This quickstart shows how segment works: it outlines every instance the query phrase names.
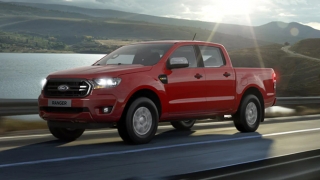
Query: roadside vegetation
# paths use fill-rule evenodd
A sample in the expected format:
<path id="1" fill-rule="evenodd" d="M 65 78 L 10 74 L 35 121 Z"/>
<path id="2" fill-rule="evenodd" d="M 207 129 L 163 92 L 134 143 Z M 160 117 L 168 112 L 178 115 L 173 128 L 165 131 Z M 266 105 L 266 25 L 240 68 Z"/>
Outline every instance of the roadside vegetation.
<path id="1" fill-rule="evenodd" d="M 320 38 L 316 38 L 314 39 L 305 39 L 298 42 L 291 47 L 290 48 L 289 50 L 293 51 L 297 53 L 312 57 L 320 59 Z"/>
<path id="2" fill-rule="evenodd" d="M 28 35 L 16 33 L 6 32 L 0 31 L 0 52 L 61 52 L 70 51 L 65 43 L 57 41 L 58 40 L 54 37 L 50 36 L 45 37 L 41 37 L 32 35 Z"/>
<path id="3" fill-rule="evenodd" d="M 0 116 L 0 134 L 6 133 L 14 131 L 19 131 L 32 130 L 47 129 L 47 125 L 45 121 L 28 121 L 18 120 L 7 118 L 1 118 Z"/>
<path id="4" fill-rule="evenodd" d="M 260 67 L 273 68 L 277 75 L 277 96 L 320 96 L 320 70 L 320 61 L 312 60 L 299 57 L 295 57 L 288 55 L 284 52 L 280 50 L 282 45 L 275 44 L 271 45 L 254 48 L 250 48 L 232 51 L 228 52 L 232 61 L 234 67 Z"/>

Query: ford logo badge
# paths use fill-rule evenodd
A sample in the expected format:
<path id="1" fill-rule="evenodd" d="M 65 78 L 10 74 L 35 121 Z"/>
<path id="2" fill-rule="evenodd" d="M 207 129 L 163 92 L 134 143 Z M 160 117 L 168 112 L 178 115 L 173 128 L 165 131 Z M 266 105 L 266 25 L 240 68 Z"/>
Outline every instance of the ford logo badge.
<path id="1" fill-rule="evenodd" d="M 68 90 L 70 88 L 66 85 L 60 85 L 60 87 L 59 85 L 57 89 L 62 92 L 64 92 Z"/>

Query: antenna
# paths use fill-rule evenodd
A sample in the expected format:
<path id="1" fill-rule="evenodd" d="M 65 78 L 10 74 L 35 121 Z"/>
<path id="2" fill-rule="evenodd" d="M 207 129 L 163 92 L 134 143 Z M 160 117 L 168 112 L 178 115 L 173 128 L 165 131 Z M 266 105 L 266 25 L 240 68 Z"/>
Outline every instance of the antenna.
<path id="1" fill-rule="evenodd" d="M 197 34 L 196 32 L 193 38 L 193 42 Z"/>

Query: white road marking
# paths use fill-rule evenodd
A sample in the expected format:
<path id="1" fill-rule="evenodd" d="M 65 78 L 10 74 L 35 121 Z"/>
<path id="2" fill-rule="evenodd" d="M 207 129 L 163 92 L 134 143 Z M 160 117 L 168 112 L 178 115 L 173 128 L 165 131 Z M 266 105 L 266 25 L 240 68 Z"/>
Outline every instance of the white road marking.
<path id="1" fill-rule="evenodd" d="M 133 153 L 143 152 L 155 150 L 167 149 L 180 147 L 198 145 L 217 143 L 227 142 L 232 141 L 243 140 L 260 138 L 264 137 L 268 137 L 284 135 L 297 133 L 308 132 L 316 131 L 320 131 L 320 128 L 315 128 L 311 129 L 308 129 L 291 131 L 275 133 L 260 135 L 246 136 L 233 138 L 216 140 L 205 141 L 186 143 L 171 145 L 154 147 L 138 149 L 130 150 L 119 151 L 103 153 L 91 154 L 79 156 L 75 156 L 60 158 L 58 158 L 39 160 L 22 162 L 5 164 L 0 164 L 0 168 L 13 167 L 17 166 L 30 165 L 45 163 L 58 162 L 64 161 L 75 160 L 91 158 L 106 156 L 115 155 L 119 155 Z"/>
<path id="2" fill-rule="evenodd" d="M 39 134 L 37 135 L 26 135 L 16 136 L 0 137 L 0 140 L 15 139 L 20 139 L 35 138 L 51 136 L 53 135 L 49 134 Z M 85 131 L 84 134 L 96 134 L 112 132 L 117 132 L 117 129 L 109 129 L 105 130 L 95 130 Z M 200 126 L 198 127 L 205 126 L 220 124 L 230 124 L 230 122 L 210 122 L 208 123 L 200 123 L 193 125 L 196 126 Z M 158 129 L 163 129 L 174 128 L 170 125 L 167 125 L 163 126 L 159 126 Z"/>
<path id="3" fill-rule="evenodd" d="M 43 137 L 52 136 L 52 134 L 41 134 L 37 135 L 26 135 L 16 136 L 4 137 L 0 137 L 0 140 L 13 139 L 23 139 L 21 138 L 25 139 L 28 138 Z M 117 130 L 111 129 L 107 129 L 109 130 L 103 130 L 91 131 L 87 131 L 83 134 L 97 134 L 107 132 L 114 132 Z"/>
<path id="4" fill-rule="evenodd" d="M 52 136 L 51 134 L 41 134 L 37 135 L 28 135 L 14 136 L 4 137 L 0 137 L 0 140 L 13 139 L 18 139 L 37 138 L 41 137 Z M 232 124 L 232 121 L 224 121 L 222 122 L 215 122 L 201 123 L 197 123 L 193 126 L 199 126 L 197 127 L 205 126 L 221 124 L 227 125 L 225 124 Z M 114 129 L 109 129 L 105 130 L 101 130 L 89 131 L 85 131 L 84 134 L 96 134 L 110 132 L 115 132 L 118 130 Z M 265 121 L 273 121 L 277 120 L 282 121 L 280 120 L 294 119 L 298 119 L 302 117 L 300 116 L 292 116 L 290 117 L 286 117 L 270 118 L 266 118 Z M 172 128 L 172 126 L 171 125 L 167 125 L 163 126 L 159 125 L 158 129 L 163 129 Z M 303 117 L 308 118 L 310 117 L 313 118 L 320 118 L 320 116 L 318 115 L 308 115 Z"/>

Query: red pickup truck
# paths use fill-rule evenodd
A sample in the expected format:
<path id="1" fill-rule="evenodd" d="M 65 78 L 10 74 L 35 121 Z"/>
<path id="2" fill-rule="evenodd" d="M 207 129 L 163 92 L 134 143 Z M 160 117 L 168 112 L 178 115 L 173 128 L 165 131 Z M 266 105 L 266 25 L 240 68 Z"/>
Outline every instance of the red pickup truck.
<path id="1" fill-rule="evenodd" d="M 124 46 L 105 56 L 91 66 L 56 72 L 48 76 L 39 97 L 39 114 L 47 123 L 50 131 L 56 138 L 66 141 L 73 141 L 82 135 L 85 129 L 110 127 L 116 125 L 120 137 L 127 142 L 137 144 L 148 143 L 154 136 L 157 130 L 158 122 L 170 122 L 174 128 L 181 130 L 191 129 L 196 120 L 215 116 L 232 115 L 235 127 L 241 132 L 252 132 L 256 131 L 260 123 L 264 121 L 264 109 L 275 104 L 276 76 L 274 70 L 269 68 L 233 68 L 230 59 L 226 50 L 222 45 L 213 43 L 196 41 L 156 41 L 140 43 Z"/>

